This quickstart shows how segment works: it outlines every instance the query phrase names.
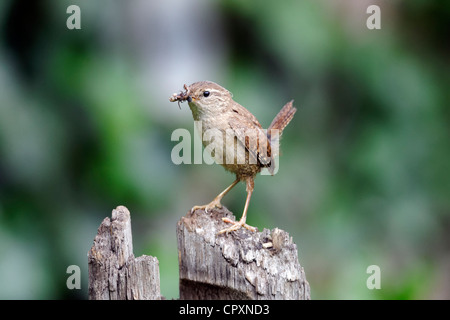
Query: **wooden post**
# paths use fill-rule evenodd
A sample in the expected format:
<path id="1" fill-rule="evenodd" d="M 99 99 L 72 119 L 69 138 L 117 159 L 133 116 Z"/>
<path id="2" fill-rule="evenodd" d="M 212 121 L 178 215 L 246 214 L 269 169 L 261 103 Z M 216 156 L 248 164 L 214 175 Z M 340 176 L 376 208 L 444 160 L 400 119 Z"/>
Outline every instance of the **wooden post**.
<path id="1" fill-rule="evenodd" d="M 244 228 L 229 234 L 218 235 L 217 232 L 227 226 L 221 217 L 235 218 L 225 207 L 208 213 L 201 210 L 189 213 L 178 222 L 177 227 L 180 286 L 180 299 L 249 299 L 253 300 L 266 299 L 310 299 L 310 288 L 303 269 L 298 262 L 297 248 L 287 232 L 276 228 L 271 231 L 266 229 L 261 232 L 251 232 Z M 161 299 L 158 259 L 146 255 L 135 258 L 133 252 L 130 214 L 126 207 L 120 206 L 112 212 L 112 219 L 105 218 L 99 228 L 92 247 L 88 253 L 89 273 L 89 299 L 115 300 L 120 299 Z"/>
<path id="2" fill-rule="evenodd" d="M 161 298 L 160 291 L 159 263 L 156 258 L 149 256 L 134 257 L 133 250 L 130 213 L 124 206 L 118 206 L 112 213 L 112 220 L 108 217 L 104 219 L 99 228 L 92 247 L 88 254 L 89 286 L 89 300 L 153 300 Z"/>
<path id="3" fill-rule="evenodd" d="M 286 300 L 293 299 L 310 299 L 310 288 L 303 269 L 298 262 L 297 248 L 287 232 L 276 228 L 271 231 L 265 229 L 261 232 L 252 232 L 244 228 L 226 235 L 217 235 L 218 231 L 230 226 L 222 221 L 222 217 L 235 218 L 225 207 L 206 213 L 202 210 L 197 210 L 193 214 L 189 213 L 178 222 L 177 229 L 180 284 L 180 299 L 240 299 L 263 300 L 280 299 Z"/>

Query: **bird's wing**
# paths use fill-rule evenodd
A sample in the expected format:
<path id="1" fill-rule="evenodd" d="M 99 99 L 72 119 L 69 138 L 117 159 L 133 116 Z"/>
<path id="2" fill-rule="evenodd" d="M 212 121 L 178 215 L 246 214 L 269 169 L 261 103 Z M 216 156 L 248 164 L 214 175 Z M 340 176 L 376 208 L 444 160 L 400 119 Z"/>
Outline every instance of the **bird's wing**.
<path id="1" fill-rule="evenodd" d="M 246 109 L 239 105 L 240 106 L 232 108 L 233 115 L 229 117 L 228 124 L 240 144 L 245 147 L 249 154 L 249 163 L 260 163 L 263 167 L 270 166 L 272 158 L 271 157 L 271 147 L 267 135 L 255 117 Z"/>

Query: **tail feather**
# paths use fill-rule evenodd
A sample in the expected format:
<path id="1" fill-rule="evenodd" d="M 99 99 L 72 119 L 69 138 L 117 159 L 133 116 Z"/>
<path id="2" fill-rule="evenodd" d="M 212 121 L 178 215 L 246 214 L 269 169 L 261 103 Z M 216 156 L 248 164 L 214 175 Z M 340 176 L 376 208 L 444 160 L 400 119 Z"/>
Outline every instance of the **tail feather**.
<path id="1" fill-rule="evenodd" d="M 297 110 L 293 105 L 293 100 L 292 100 L 286 104 L 280 111 L 273 120 L 271 124 L 268 129 L 269 133 L 271 129 L 276 129 L 280 131 L 280 135 L 283 130 L 289 123 L 292 119 L 294 115 Z"/>
<path id="2" fill-rule="evenodd" d="M 275 165 L 274 159 L 279 153 L 279 140 L 284 129 L 289 123 L 292 119 L 297 110 L 293 105 L 293 100 L 289 101 L 279 112 L 275 117 L 269 127 L 267 131 L 267 136 L 270 146 L 271 154 L 271 158 L 270 165 L 268 168 L 270 174 L 274 175 Z M 276 130 L 277 132 L 272 138 L 272 130 Z"/>

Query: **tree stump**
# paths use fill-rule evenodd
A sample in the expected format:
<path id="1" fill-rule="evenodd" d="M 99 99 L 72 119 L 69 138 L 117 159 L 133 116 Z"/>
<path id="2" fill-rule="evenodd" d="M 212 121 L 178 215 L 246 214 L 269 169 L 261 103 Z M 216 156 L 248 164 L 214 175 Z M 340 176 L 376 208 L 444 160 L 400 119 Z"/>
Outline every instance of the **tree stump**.
<path id="1" fill-rule="evenodd" d="M 297 248 L 287 232 L 276 228 L 272 230 L 265 229 L 261 232 L 252 232 L 244 228 L 238 230 L 227 235 L 217 235 L 218 231 L 230 226 L 222 221 L 222 216 L 235 220 L 231 212 L 223 207 L 207 213 L 202 210 L 196 210 L 193 214 L 189 213 L 178 222 L 177 227 L 180 287 L 180 299 L 249 299 L 253 300 L 292 299 L 310 299 L 310 288 L 303 269 L 298 261 Z"/>
<path id="2" fill-rule="evenodd" d="M 118 206 L 112 213 L 112 220 L 108 217 L 104 219 L 99 228 L 92 247 L 88 254 L 89 286 L 89 299 L 94 300 L 151 300 L 160 299 L 160 287 L 159 264 L 158 260 L 153 257 L 144 255 L 138 258 L 134 257 L 133 250 L 130 212 L 123 206 Z"/>
<path id="3" fill-rule="evenodd" d="M 221 299 L 236 299 L 267 300 L 310 299 L 310 288 L 303 269 L 298 261 L 297 248 L 288 233 L 277 228 L 270 230 L 265 229 L 261 232 L 252 232 L 242 228 L 229 234 L 218 235 L 217 232 L 228 226 L 222 220 L 222 216 L 235 220 L 231 212 L 224 207 L 207 213 L 202 210 L 196 210 L 193 214 L 189 213 L 178 222 L 176 231 L 178 243 L 180 299 L 204 300 Z M 112 213 L 112 218 L 105 218 L 99 228 L 92 247 L 88 253 L 89 285 L 89 299 L 113 300 L 138 299 L 161 299 L 160 288 L 159 265 L 157 258 L 149 256 L 134 257 L 133 251 L 130 214 L 126 207 L 118 206 Z"/>

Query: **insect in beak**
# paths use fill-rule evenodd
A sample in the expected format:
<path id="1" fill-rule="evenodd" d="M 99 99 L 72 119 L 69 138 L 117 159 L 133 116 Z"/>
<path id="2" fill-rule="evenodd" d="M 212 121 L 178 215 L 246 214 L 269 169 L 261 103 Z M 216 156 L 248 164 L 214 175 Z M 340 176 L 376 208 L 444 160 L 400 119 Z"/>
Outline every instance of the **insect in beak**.
<path id="1" fill-rule="evenodd" d="M 174 93 L 169 99 L 169 101 L 173 102 L 177 101 L 178 103 L 179 108 L 181 109 L 181 107 L 180 103 L 181 103 L 187 100 L 189 102 L 193 101 L 192 100 L 192 97 L 190 97 L 190 89 L 186 86 L 188 85 L 184 84 L 184 89 L 185 89 L 184 93 L 182 90 L 179 94 Z"/>

